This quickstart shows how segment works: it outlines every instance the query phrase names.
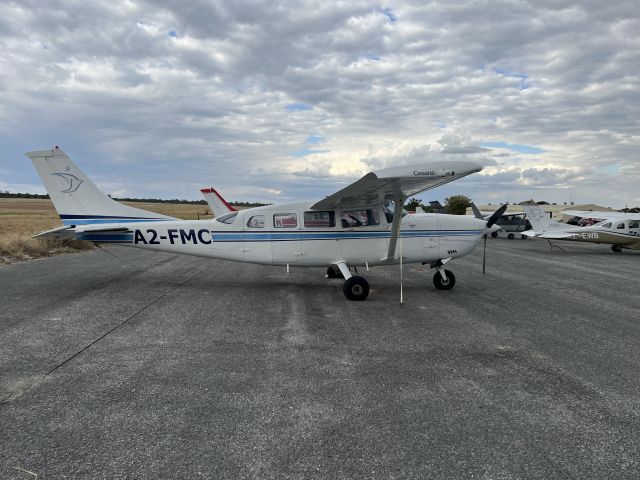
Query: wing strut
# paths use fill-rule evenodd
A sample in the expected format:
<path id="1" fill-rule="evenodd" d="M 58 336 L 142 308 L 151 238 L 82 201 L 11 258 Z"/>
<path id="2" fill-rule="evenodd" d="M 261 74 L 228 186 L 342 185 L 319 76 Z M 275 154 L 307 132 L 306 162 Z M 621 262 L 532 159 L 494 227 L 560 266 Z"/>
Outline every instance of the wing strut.
<path id="1" fill-rule="evenodd" d="M 391 261 L 394 258 L 400 229 L 402 213 L 404 204 L 406 198 L 399 196 L 394 199 L 394 205 L 395 205 L 393 218 L 392 222 L 391 233 L 388 250 L 387 256 L 383 260 Z"/>

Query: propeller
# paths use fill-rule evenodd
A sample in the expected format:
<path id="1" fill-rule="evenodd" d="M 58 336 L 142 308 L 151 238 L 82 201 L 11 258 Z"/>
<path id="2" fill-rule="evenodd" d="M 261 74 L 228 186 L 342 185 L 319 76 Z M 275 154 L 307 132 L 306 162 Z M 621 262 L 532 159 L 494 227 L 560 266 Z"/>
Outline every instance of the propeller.
<path id="1" fill-rule="evenodd" d="M 487 229 L 491 228 L 505 212 L 508 207 L 507 203 L 497 210 L 491 215 L 487 221 L 486 228 Z M 484 234 L 483 259 L 483 263 L 482 270 L 483 276 L 486 271 L 486 253 L 487 239 L 488 233 Z M 473 204 L 472 207 L 476 216 L 480 213 Z"/>
<path id="2" fill-rule="evenodd" d="M 487 221 L 487 228 L 489 228 L 495 224 L 500 217 L 504 214 L 508 207 L 508 204 L 505 204 L 497 210 L 491 215 Z"/>

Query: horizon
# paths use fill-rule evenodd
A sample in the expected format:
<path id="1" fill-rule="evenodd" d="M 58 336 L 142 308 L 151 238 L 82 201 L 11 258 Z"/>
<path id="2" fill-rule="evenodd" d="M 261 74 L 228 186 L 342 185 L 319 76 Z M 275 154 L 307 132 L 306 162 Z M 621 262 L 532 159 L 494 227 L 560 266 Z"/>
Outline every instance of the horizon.
<path id="1" fill-rule="evenodd" d="M 37 5 L 11 0 L 0 24 L 0 147 L 0 190 L 44 192 L 41 182 L 22 152 L 60 145 L 102 190 L 118 197 L 195 197 L 202 184 L 214 184 L 226 197 L 277 203 L 328 196 L 372 170 L 438 160 L 471 160 L 485 166 L 483 171 L 429 193 L 436 200 L 461 193 L 484 204 L 534 197 L 557 203 L 605 203 L 617 208 L 640 204 L 639 176 L 640 126 L 640 14 L 634 1 L 621 1 L 595 8 L 583 3 L 552 4 L 520 2 L 492 5 L 433 1 L 421 6 L 401 1 L 388 6 L 375 2 L 306 4 L 281 2 L 276 10 L 269 4 L 200 4 L 195 8 L 124 0 L 103 4 L 60 2 Z"/>

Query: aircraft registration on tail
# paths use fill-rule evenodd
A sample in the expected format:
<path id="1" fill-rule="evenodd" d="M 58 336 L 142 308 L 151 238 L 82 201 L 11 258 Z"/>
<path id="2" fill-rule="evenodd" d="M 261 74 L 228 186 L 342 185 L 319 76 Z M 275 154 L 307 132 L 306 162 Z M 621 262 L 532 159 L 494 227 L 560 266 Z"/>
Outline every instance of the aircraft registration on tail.
<path id="1" fill-rule="evenodd" d="M 63 223 L 62 227 L 35 235 L 58 238 L 72 238 L 100 243 L 111 243 L 146 249 L 258 264 L 307 267 L 329 267 L 328 272 L 344 276 L 343 292 L 349 300 L 365 300 L 369 293 L 369 284 L 364 277 L 351 274 L 350 267 L 367 267 L 403 263 L 426 263 L 436 270 L 433 279 L 436 289 L 447 290 L 454 287 L 455 275 L 444 267 L 450 260 L 469 254 L 504 211 L 506 205 L 487 220 L 464 216 L 437 214 L 407 215 L 402 207 L 406 199 L 418 193 L 456 180 L 481 170 L 481 165 L 470 162 L 437 162 L 389 168 L 369 173 L 354 183 L 321 200 L 270 205 L 235 211 L 220 197 L 223 215 L 207 220 L 183 220 L 123 205 L 104 194 L 71 160 L 62 150 L 57 148 L 27 153 L 43 182 Z"/>

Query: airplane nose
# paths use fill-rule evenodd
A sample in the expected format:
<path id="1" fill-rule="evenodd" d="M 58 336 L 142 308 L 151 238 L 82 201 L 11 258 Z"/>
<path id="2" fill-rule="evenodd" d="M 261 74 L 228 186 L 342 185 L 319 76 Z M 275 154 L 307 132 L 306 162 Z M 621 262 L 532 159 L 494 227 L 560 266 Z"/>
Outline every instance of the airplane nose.
<path id="1" fill-rule="evenodd" d="M 484 230 L 483 235 L 491 235 L 491 233 L 500 231 L 501 229 L 502 228 L 498 225 L 495 224 L 490 227 L 486 227 Z"/>

